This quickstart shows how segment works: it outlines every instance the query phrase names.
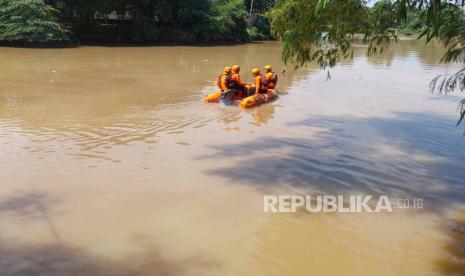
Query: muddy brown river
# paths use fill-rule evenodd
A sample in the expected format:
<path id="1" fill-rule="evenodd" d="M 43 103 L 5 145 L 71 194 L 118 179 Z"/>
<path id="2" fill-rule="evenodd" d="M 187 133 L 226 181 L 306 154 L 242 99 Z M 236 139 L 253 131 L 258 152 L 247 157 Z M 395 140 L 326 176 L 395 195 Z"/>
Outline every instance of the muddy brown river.
<path id="1" fill-rule="evenodd" d="M 153 275 L 424 275 L 463 274 L 465 270 L 465 140 L 462 128 L 456 128 L 456 105 L 462 95 L 439 96 L 428 93 L 428 81 L 438 74 L 458 71 L 460 65 L 442 65 L 438 63 L 444 50 L 437 44 L 426 45 L 416 40 L 401 40 L 381 55 L 366 57 L 364 45 L 356 45 L 354 59 L 344 61 L 328 73 L 313 66 L 296 71 L 280 62 L 280 46 L 276 41 L 233 46 L 193 47 L 83 47 L 72 49 L 34 49 L 0 48 L 0 275 L 94 276 Z M 264 213 L 263 195 L 314 193 L 384 195 L 394 198 L 422 198 L 423 208 L 395 208 L 392 213 L 310 213 L 304 210 L 293 213 Z M 280 75 L 278 101 L 249 110 L 215 104 L 205 105 L 200 99 L 215 89 L 213 85 L 224 65 L 241 64 L 243 80 L 251 81 L 250 68 L 271 64 Z"/>

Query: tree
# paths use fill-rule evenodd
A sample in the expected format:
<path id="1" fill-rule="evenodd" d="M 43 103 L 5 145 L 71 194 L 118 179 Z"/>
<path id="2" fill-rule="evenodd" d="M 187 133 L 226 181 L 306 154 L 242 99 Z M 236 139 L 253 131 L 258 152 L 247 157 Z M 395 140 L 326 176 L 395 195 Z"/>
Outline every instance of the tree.
<path id="1" fill-rule="evenodd" d="M 285 62 L 290 62 L 298 67 L 313 61 L 317 61 L 321 68 L 332 67 L 343 57 L 348 57 L 351 53 L 351 40 L 356 33 L 361 32 L 366 33 L 372 29 L 365 26 L 367 22 L 363 20 L 369 17 L 368 11 L 363 1 L 355 0 L 332 0 L 323 2 L 316 0 L 278 0 L 275 7 L 268 14 L 270 21 L 272 35 L 283 42 L 283 48 L 282 55 Z"/>
<path id="2" fill-rule="evenodd" d="M 61 20 L 70 24 L 75 35 L 81 40 L 90 41 L 148 43 L 169 41 L 172 42 L 190 42 L 241 41 L 248 40 L 245 23 L 246 15 L 244 0 L 47 0 L 62 12 Z M 109 14 L 126 15 L 125 20 L 116 20 L 105 22 L 100 17 L 108 16 Z"/>
<path id="3" fill-rule="evenodd" d="M 246 12 L 243 0 L 230 0 L 226 1 L 222 0 L 212 0 L 211 13 L 212 13 L 211 22 L 211 30 L 214 40 L 223 37 L 227 37 L 234 38 L 233 40 L 239 41 L 243 41 L 248 40 L 248 35 L 246 31 L 247 24 L 246 23 L 247 12 Z M 216 39 L 214 36 L 218 36 Z"/>
<path id="4" fill-rule="evenodd" d="M 372 25 L 371 28 L 376 32 L 383 32 L 388 29 L 396 27 L 397 19 L 395 15 L 395 8 L 390 0 L 382 0 L 375 3 L 373 7 L 370 10 L 369 14 L 370 16 L 369 21 Z"/>
<path id="5" fill-rule="evenodd" d="M 27 43 L 62 42 L 69 41 L 67 33 L 58 21 L 55 15 L 58 12 L 50 6 L 45 4 L 42 0 L 0 0 L 0 40 L 3 41 Z"/>
<path id="6" fill-rule="evenodd" d="M 447 51 L 440 62 L 458 62 L 465 63 L 465 24 L 464 7 L 465 1 L 459 0 L 411 0 L 383 1 L 376 3 L 371 10 L 367 7 L 367 1 L 363 0 L 278 0 L 276 5 L 268 14 L 271 24 L 271 30 L 273 35 L 283 42 L 282 58 L 286 62 L 291 62 L 297 67 L 316 60 L 322 68 L 335 66 L 341 57 L 348 57 L 351 52 L 351 44 L 356 34 L 362 34 L 364 42 L 368 44 L 368 54 L 379 51 L 392 40 L 398 40 L 391 27 L 396 22 L 401 23 L 406 21 L 409 9 L 419 13 L 424 28 L 419 37 L 426 37 L 427 43 L 434 39 L 440 40 L 447 49 Z M 450 76 L 442 75 L 432 80 L 430 90 L 446 94 L 455 90 L 465 91 L 465 68 Z M 460 117 L 458 124 L 462 123 L 465 116 L 465 99 L 459 103 Z"/>

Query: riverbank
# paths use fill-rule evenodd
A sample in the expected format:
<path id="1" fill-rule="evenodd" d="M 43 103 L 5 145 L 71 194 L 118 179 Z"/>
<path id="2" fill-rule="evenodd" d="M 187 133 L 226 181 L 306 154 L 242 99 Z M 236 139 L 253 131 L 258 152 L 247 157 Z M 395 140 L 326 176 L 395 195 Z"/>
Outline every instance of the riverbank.
<path id="1" fill-rule="evenodd" d="M 74 48 L 78 47 L 82 44 L 76 41 L 74 42 L 69 41 L 65 42 L 30 42 L 8 41 L 0 41 L 0 47 L 5 47 L 26 48 L 52 48 L 50 49 L 57 48 Z"/>
<path id="2" fill-rule="evenodd" d="M 243 41 L 234 42 L 230 41 L 223 41 L 203 43 L 181 42 L 172 41 L 156 42 L 139 43 L 123 42 L 100 42 L 94 41 L 72 42 L 62 42 L 54 43 L 46 42 L 42 43 L 38 42 L 8 42 L 0 41 L 0 47 L 30 48 L 32 49 L 37 48 L 75 48 L 83 46 L 91 46 L 114 47 L 140 47 L 173 46 L 186 46 L 207 47 L 228 46 L 241 45 L 251 43 L 258 43 L 268 41 L 277 41 L 272 38 L 267 36 L 259 38 Z"/>

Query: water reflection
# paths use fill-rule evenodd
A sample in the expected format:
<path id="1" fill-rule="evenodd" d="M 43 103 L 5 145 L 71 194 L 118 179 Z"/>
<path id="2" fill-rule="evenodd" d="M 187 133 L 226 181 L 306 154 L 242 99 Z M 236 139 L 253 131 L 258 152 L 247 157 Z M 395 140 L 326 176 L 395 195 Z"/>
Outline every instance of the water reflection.
<path id="1" fill-rule="evenodd" d="M 444 47 L 437 41 L 432 41 L 427 44 L 425 39 L 421 39 L 419 40 L 413 37 L 409 37 L 407 38 L 402 38 L 397 42 L 392 42 L 388 45 L 382 48 L 382 53 L 380 47 L 378 47 L 378 53 L 370 55 L 367 59 L 370 64 L 376 67 L 381 67 L 388 68 L 392 66 L 395 61 L 399 62 L 408 59 L 414 59 L 421 63 L 424 68 L 428 69 L 439 68 L 437 67 L 447 68 L 447 65 L 440 65 L 439 62 L 445 52 Z M 367 50 L 367 46 L 362 44 L 361 42 L 354 42 L 354 60 L 362 60 L 366 58 Z M 354 61 L 353 59 L 347 59 L 342 62 L 343 65 L 352 65 Z M 403 65 L 412 65 L 412 63 L 408 64 L 404 63 Z"/>
<path id="2" fill-rule="evenodd" d="M 254 125 L 259 126 L 263 124 L 267 124 L 269 120 L 273 119 L 273 115 L 275 111 L 275 104 L 268 104 L 266 105 L 265 105 L 260 108 L 253 109 L 251 110 L 247 110 L 247 113 L 252 116 L 254 120 Z"/>

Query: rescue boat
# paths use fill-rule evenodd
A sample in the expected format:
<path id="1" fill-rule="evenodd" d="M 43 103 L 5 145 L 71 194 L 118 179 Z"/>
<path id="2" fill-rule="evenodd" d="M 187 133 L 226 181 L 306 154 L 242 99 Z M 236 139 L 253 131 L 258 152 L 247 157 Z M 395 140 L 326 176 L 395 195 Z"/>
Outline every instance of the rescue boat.
<path id="1" fill-rule="evenodd" d="M 222 92 L 220 91 L 216 91 L 218 92 L 211 93 L 204 98 L 204 102 L 207 103 L 219 103 L 221 96 Z"/>
<path id="2" fill-rule="evenodd" d="M 276 91 L 269 89 L 267 93 L 257 94 L 247 97 L 243 98 L 236 98 L 231 101 L 235 103 L 242 108 L 247 109 L 251 108 L 273 101 L 278 98 Z M 221 95 L 222 95 L 221 91 L 217 91 L 208 95 L 204 98 L 204 103 L 219 103 L 221 99 Z"/>

